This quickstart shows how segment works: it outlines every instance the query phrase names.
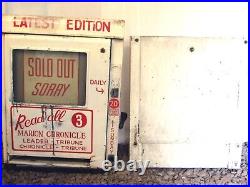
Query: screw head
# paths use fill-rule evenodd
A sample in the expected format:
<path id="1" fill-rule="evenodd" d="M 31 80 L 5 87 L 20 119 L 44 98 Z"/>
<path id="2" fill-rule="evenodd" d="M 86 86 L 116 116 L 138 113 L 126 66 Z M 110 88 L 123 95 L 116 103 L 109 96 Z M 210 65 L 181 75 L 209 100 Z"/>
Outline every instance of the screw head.
<path id="1" fill-rule="evenodd" d="M 139 39 L 137 38 L 136 37 L 135 42 L 139 42 Z"/>
<path id="2" fill-rule="evenodd" d="M 191 53 L 192 52 L 195 50 L 194 47 L 190 47 L 189 49 Z"/>
<path id="3" fill-rule="evenodd" d="M 101 48 L 100 51 L 101 53 L 105 53 L 105 49 L 103 48 Z"/>

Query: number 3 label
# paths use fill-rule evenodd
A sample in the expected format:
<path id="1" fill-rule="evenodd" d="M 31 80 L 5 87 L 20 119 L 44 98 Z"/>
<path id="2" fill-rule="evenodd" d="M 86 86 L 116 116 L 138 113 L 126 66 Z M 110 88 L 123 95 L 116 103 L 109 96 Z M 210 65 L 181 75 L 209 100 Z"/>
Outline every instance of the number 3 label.
<path id="1" fill-rule="evenodd" d="M 75 113 L 72 117 L 71 122 L 72 120 L 72 123 L 75 127 L 80 128 L 84 127 L 87 123 L 87 117 L 82 113 Z"/>

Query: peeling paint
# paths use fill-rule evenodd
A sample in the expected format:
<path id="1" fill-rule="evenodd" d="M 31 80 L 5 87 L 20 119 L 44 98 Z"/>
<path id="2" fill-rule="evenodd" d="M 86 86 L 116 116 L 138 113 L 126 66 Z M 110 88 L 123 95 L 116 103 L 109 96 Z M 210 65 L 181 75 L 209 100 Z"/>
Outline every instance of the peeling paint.
<path id="1" fill-rule="evenodd" d="M 240 97 L 240 83 L 238 81 L 237 88 L 237 107 L 239 107 Z"/>

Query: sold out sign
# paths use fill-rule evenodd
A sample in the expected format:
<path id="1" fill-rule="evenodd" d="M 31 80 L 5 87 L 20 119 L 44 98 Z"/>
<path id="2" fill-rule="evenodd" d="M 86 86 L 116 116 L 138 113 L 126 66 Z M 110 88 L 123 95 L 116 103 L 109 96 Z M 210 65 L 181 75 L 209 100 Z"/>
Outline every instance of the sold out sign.
<path id="1" fill-rule="evenodd" d="M 113 109 L 120 107 L 119 106 L 119 100 L 117 99 L 111 99 L 109 102 L 109 107 Z"/>

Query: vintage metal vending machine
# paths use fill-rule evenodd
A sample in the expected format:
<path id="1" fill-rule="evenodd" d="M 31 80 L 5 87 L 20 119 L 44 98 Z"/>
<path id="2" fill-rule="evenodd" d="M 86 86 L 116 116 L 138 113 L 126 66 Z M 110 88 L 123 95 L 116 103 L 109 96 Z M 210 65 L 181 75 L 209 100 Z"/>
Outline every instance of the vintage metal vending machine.
<path id="1" fill-rule="evenodd" d="M 121 74 L 123 51 L 123 41 L 124 21 L 103 20 L 95 19 L 25 16 L 3 16 L 2 46 L 3 84 L 3 106 L 2 110 L 3 118 L 2 135 L 3 139 L 3 163 L 27 165 L 50 166 L 81 167 L 99 168 L 104 160 L 113 158 L 117 153 L 117 136 L 120 113 L 120 98 Z"/>

